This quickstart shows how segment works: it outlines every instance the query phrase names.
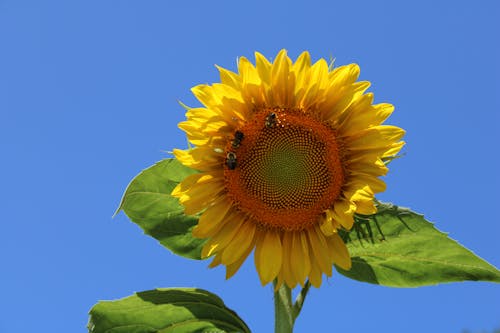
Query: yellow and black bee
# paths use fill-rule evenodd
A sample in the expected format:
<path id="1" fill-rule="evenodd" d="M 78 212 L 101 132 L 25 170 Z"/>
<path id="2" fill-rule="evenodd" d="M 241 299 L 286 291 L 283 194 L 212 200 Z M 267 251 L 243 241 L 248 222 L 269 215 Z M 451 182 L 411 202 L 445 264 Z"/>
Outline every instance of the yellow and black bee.
<path id="1" fill-rule="evenodd" d="M 236 154 L 233 152 L 228 152 L 227 154 L 226 163 L 227 166 L 230 170 L 234 170 L 235 169 L 237 165 Z"/>
<path id="2" fill-rule="evenodd" d="M 265 121 L 265 126 L 268 128 L 274 127 L 276 125 L 277 121 L 277 117 L 276 113 L 272 112 L 268 114 Z"/>
<path id="3" fill-rule="evenodd" d="M 235 149 L 239 147 L 244 137 L 244 133 L 238 130 L 237 130 L 234 135 L 234 140 L 232 142 L 232 147 Z"/>

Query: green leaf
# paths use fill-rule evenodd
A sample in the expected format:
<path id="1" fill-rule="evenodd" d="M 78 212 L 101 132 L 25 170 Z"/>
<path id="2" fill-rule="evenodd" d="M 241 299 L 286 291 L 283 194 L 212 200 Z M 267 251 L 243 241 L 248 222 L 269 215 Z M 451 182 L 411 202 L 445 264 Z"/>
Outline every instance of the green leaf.
<path id="1" fill-rule="evenodd" d="M 156 239 L 164 246 L 176 254 L 193 259 L 201 259 L 201 249 L 205 241 L 192 237 L 192 230 L 199 220 L 195 217 L 184 215 L 184 210 L 177 199 L 170 195 L 175 186 L 187 176 L 197 172 L 182 165 L 175 159 L 165 159 L 144 170 L 133 179 L 126 189 L 116 214 L 122 209 L 130 219 L 141 227 L 145 233 Z"/>
<path id="2" fill-rule="evenodd" d="M 348 272 L 336 266 L 337 271 L 346 276 L 356 280 L 387 286 L 400 287 L 414 287 L 449 282 L 470 280 L 475 281 L 487 281 L 500 282 L 500 271 L 446 235 L 435 228 L 433 224 L 425 220 L 423 216 L 408 209 L 389 204 L 380 203 L 378 207 L 378 213 L 371 216 L 358 216 L 352 230 L 342 234 L 352 258 L 352 268 Z"/>
<path id="3" fill-rule="evenodd" d="M 250 332 L 249 328 L 235 312 L 226 307 L 222 300 L 215 295 L 205 290 L 190 288 L 165 288 L 139 292 L 131 296 L 116 301 L 101 301 L 90 310 L 90 315 L 88 327 L 90 333 L 166 333 L 170 332 L 181 333 L 203 332 L 207 333 L 240 332 Z"/>

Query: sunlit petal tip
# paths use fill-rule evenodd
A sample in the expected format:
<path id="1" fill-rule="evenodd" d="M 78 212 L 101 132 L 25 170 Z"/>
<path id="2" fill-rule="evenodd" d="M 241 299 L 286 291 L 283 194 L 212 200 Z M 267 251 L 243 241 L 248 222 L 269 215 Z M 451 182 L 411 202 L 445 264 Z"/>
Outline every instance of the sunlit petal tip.
<path id="1" fill-rule="evenodd" d="M 243 74 L 247 69 L 248 68 L 254 68 L 254 65 L 245 57 L 243 56 L 238 58 L 238 70 L 239 74 Z"/>
<path id="2" fill-rule="evenodd" d="M 357 210 L 356 208 L 356 213 L 364 215 L 372 215 L 377 213 L 377 209 L 375 205 L 372 200 L 368 201 L 360 201 L 356 202 Z"/>
<path id="3" fill-rule="evenodd" d="M 193 230 L 193 235 L 198 238 L 205 238 L 210 237 L 214 235 L 214 233 L 218 232 L 223 225 L 228 222 L 229 218 L 227 218 L 231 209 L 230 203 L 222 196 L 222 199 L 210 206 L 200 217 L 198 223 Z"/>
<path id="4" fill-rule="evenodd" d="M 180 197 L 181 193 L 181 189 L 182 189 L 181 183 L 180 183 L 172 190 L 171 195 L 175 197 Z"/>
<path id="5" fill-rule="evenodd" d="M 351 229 L 354 223 L 354 212 L 356 211 L 356 207 L 355 203 L 348 199 L 346 199 L 336 203 L 332 212 L 334 220 L 344 228 L 347 230 Z"/>
<path id="6" fill-rule="evenodd" d="M 350 73 L 351 73 L 352 76 L 356 76 L 356 79 L 359 76 L 360 72 L 360 68 L 358 64 L 357 63 L 354 63 L 347 65 Z"/>
<path id="7" fill-rule="evenodd" d="M 221 256 L 219 255 L 215 255 L 213 259 L 211 263 L 210 263 L 208 267 L 211 268 L 213 268 L 220 265 L 221 263 Z"/>
<path id="8" fill-rule="evenodd" d="M 222 260 L 227 266 L 236 262 L 246 253 L 250 252 L 250 251 L 254 244 L 253 241 L 256 228 L 251 222 L 245 221 L 240 227 L 234 237 L 231 241 L 227 246 L 222 256 Z"/>
<path id="9" fill-rule="evenodd" d="M 330 237 L 328 239 L 328 245 L 331 252 L 333 261 L 335 264 L 343 269 L 347 270 L 351 269 L 352 264 L 350 255 L 347 248 L 345 244 L 339 235 L 335 233 Z"/>
<path id="10" fill-rule="evenodd" d="M 323 218 L 320 222 L 320 228 L 324 235 L 328 236 L 334 233 L 336 230 L 333 225 L 332 220 L 332 219 Z"/>
<path id="11" fill-rule="evenodd" d="M 373 105 L 374 109 L 380 112 L 388 113 L 387 114 L 387 116 L 393 113 L 394 109 L 395 109 L 394 105 L 387 103 L 378 103 L 380 104 Z"/>
<path id="12" fill-rule="evenodd" d="M 302 69 L 307 68 L 311 66 L 311 57 L 309 52 L 307 51 L 303 51 L 297 58 L 294 64 L 294 66 L 297 66 L 297 69 Z"/>
<path id="13" fill-rule="evenodd" d="M 314 287 L 318 288 L 321 286 L 322 282 L 322 275 L 318 265 L 312 265 L 311 270 L 309 277 L 309 280 Z M 312 256 L 311 261 L 314 262 L 314 257 L 313 258 Z"/>
<path id="14" fill-rule="evenodd" d="M 265 67 L 265 68 L 269 68 L 270 65 L 272 65 L 270 61 L 263 55 L 259 52 L 256 51 L 254 54 L 256 59 L 256 66 L 259 66 L 259 64 Z"/>
<path id="15" fill-rule="evenodd" d="M 191 88 L 191 92 L 200 100 L 204 100 L 205 99 L 209 89 L 210 89 L 210 86 L 206 84 L 201 84 Z"/>
<path id="16" fill-rule="evenodd" d="M 287 50 L 285 49 L 281 49 L 278 53 L 276 57 L 276 58 L 275 62 L 279 60 L 278 59 L 281 61 L 285 58 L 287 58 Z"/>
<path id="17" fill-rule="evenodd" d="M 226 266 L 226 279 L 228 279 L 232 277 L 239 269 L 255 247 L 255 239 L 254 237 L 251 244 L 247 249 L 240 257 L 237 261 Z"/>
<path id="18" fill-rule="evenodd" d="M 203 258 L 207 258 L 213 255 L 215 251 L 219 248 L 219 244 L 210 242 L 206 243 L 202 249 L 201 256 Z"/>

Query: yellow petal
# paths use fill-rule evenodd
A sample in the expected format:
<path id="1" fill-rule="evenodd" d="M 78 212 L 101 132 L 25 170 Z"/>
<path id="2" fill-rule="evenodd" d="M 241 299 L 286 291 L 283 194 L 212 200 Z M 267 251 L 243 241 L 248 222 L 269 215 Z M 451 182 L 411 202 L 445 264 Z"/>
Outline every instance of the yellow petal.
<path id="1" fill-rule="evenodd" d="M 361 201 L 372 201 L 374 197 L 374 195 L 369 186 L 365 186 L 361 188 L 359 188 L 347 189 L 344 193 L 346 197 L 350 200 L 354 202 Z"/>
<path id="2" fill-rule="evenodd" d="M 192 88 L 191 89 L 192 92 L 199 101 L 205 106 L 209 108 L 216 106 L 220 104 L 220 99 L 218 95 L 214 93 L 213 89 L 211 86 L 203 84 L 204 85 L 198 85 Z"/>
<path id="3" fill-rule="evenodd" d="M 213 95 L 217 96 L 218 103 L 216 104 L 223 104 L 225 99 L 226 100 L 234 100 L 238 102 L 243 103 L 244 102 L 242 98 L 241 91 L 234 88 L 232 86 L 220 83 L 216 83 L 211 86 L 210 87 Z M 224 110 L 224 112 L 230 112 L 230 110 Z"/>
<path id="4" fill-rule="evenodd" d="M 212 261 L 209 265 L 210 268 L 213 268 L 221 264 L 221 257 L 218 253 L 217 255 L 215 255 Z"/>
<path id="5" fill-rule="evenodd" d="M 386 103 L 375 105 L 371 105 L 373 101 L 373 93 L 369 93 L 360 97 L 350 105 L 343 116 L 338 129 L 342 136 L 351 136 L 358 132 L 366 129 L 370 127 L 381 125 L 385 120 L 394 110 L 394 106 Z"/>
<path id="6" fill-rule="evenodd" d="M 228 124 L 219 117 L 213 121 L 208 121 L 205 119 L 199 120 L 201 121 L 191 119 L 178 123 L 178 127 L 185 132 L 193 136 L 202 135 L 210 130 L 213 132 L 224 128 Z"/>
<path id="7" fill-rule="evenodd" d="M 278 233 L 270 230 L 264 232 L 262 236 L 258 238 L 254 258 L 257 269 L 262 285 L 264 285 L 272 281 L 277 276 L 282 264 L 282 247 L 280 237 Z"/>
<path id="8" fill-rule="evenodd" d="M 174 189 L 171 194 L 172 196 L 179 197 L 200 186 L 205 186 L 206 184 L 218 182 L 223 181 L 223 170 L 218 170 L 216 171 L 206 172 L 194 174 L 188 176 L 180 183 Z"/>
<path id="9" fill-rule="evenodd" d="M 358 201 L 357 203 L 356 201 L 357 210 L 356 208 L 356 213 L 364 215 L 370 215 L 375 214 L 377 213 L 377 209 L 373 201 Z"/>
<path id="10" fill-rule="evenodd" d="M 353 214 L 354 214 L 356 207 L 348 198 L 343 200 L 339 200 L 334 203 L 334 210 L 332 211 L 333 217 L 336 221 L 346 229 L 349 230 L 351 229 L 354 222 Z"/>
<path id="11" fill-rule="evenodd" d="M 175 197 L 180 197 L 194 185 L 198 179 L 202 177 L 204 175 L 201 173 L 197 174 L 193 174 L 188 176 L 182 181 L 172 190 L 171 195 Z"/>
<path id="12" fill-rule="evenodd" d="M 335 119 L 338 115 L 338 113 L 346 107 L 345 101 L 340 109 L 338 106 L 339 101 L 343 98 L 350 103 L 354 94 L 353 89 L 354 91 L 353 85 L 359 75 L 359 66 L 356 64 L 352 64 L 338 67 L 329 73 L 329 86 L 326 88 L 325 93 L 326 98 L 324 102 L 321 106 L 321 110 L 323 114 L 323 119 Z M 351 96 L 346 99 L 346 95 Z"/>
<path id="13" fill-rule="evenodd" d="M 216 66 L 220 73 L 221 82 L 224 84 L 228 85 L 238 90 L 242 89 L 241 88 L 241 82 L 240 78 L 238 74 L 223 68 L 219 66 Z"/>
<path id="14" fill-rule="evenodd" d="M 213 235 L 218 232 L 224 223 L 227 222 L 226 216 L 229 212 L 232 207 L 231 203 L 224 195 L 222 198 L 209 207 L 207 209 L 200 217 L 197 225 L 192 232 L 195 237 L 202 238 L 207 238 Z"/>
<path id="15" fill-rule="evenodd" d="M 240 226 L 240 227 L 235 236 L 227 246 L 224 251 L 222 257 L 222 261 L 226 266 L 233 263 L 240 259 L 243 254 L 253 247 L 254 242 L 253 241 L 256 227 L 255 227 L 254 223 L 247 221 Z"/>
<path id="16" fill-rule="evenodd" d="M 298 102 L 300 106 L 306 109 L 316 106 L 318 103 L 318 94 L 322 91 L 326 90 L 329 83 L 328 78 L 328 63 L 323 59 L 321 59 L 311 66 L 310 71 L 310 83 L 301 100 Z"/>
<path id="17" fill-rule="evenodd" d="M 386 103 L 381 103 L 379 104 L 373 105 L 373 109 L 374 108 L 377 115 L 376 117 L 381 124 L 384 121 L 391 115 L 394 110 L 394 106 L 392 104 Z"/>
<path id="18" fill-rule="evenodd" d="M 311 263 L 312 263 L 311 267 L 311 271 L 309 275 L 309 279 L 311 283 L 314 287 L 318 288 L 321 286 L 322 280 L 322 274 L 319 267 L 316 262 L 316 258 L 315 258 L 313 253 L 311 253 Z"/>
<path id="19" fill-rule="evenodd" d="M 290 288 L 294 288 L 297 283 L 296 279 L 292 271 L 294 270 L 299 260 L 299 259 L 294 256 L 292 252 L 293 251 L 292 242 L 293 232 L 286 232 L 283 236 L 283 255 L 281 273 L 277 276 L 281 277 Z"/>
<path id="20" fill-rule="evenodd" d="M 218 180 L 217 182 L 209 183 L 204 186 L 193 187 L 185 193 L 179 198 L 179 202 L 184 206 L 186 214 L 191 215 L 195 214 L 199 212 L 207 207 L 218 199 L 221 194 L 225 189 L 225 185 L 223 180 Z"/>
<path id="21" fill-rule="evenodd" d="M 376 113 L 372 105 L 373 99 L 373 93 L 369 93 L 359 97 L 357 100 L 352 103 L 340 117 L 338 130 L 342 135 L 347 136 L 375 125 L 381 125 L 375 120 Z"/>
<path id="22" fill-rule="evenodd" d="M 241 92 L 243 99 L 248 106 L 253 107 L 257 106 L 262 107 L 266 105 L 267 97 L 265 91 L 267 87 L 263 84 L 258 71 L 257 70 L 250 61 L 248 61 L 245 57 L 241 57 L 238 62 L 238 70 L 242 81 L 242 85 Z"/>
<path id="23" fill-rule="evenodd" d="M 209 257 L 215 253 L 217 252 L 217 250 L 219 247 L 217 243 L 209 242 L 207 242 L 203 247 L 201 253 L 201 258 L 204 259 Z M 218 257 L 217 262 L 212 262 L 214 265 L 214 267 L 219 264 L 220 264 L 220 257 L 219 259 Z"/>
<path id="24" fill-rule="evenodd" d="M 311 73 L 311 81 L 318 85 L 318 90 L 325 90 L 330 83 L 329 80 L 329 72 L 328 74 L 329 69 L 328 64 L 325 59 L 319 59 L 317 62 L 312 65 L 310 69 Z"/>
<path id="25" fill-rule="evenodd" d="M 329 217 L 322 217 L 320 220 L 320 228 L 324 235 L 328 236 L 335 232 L 336 232 L 336 228 L 334 228 L 333 224 L 333 220 L 330 216 L 333 214 L 329 213 Z"/>
<path id="26" fill-rule="evenodd" d="M 309 254 L 309 248 L 306 235 L 302 232 L 293 232 L 292 237 L 291 262 L 293 263 L 292 268 L 293 274 L 299 283 L 303 285 L 306 278 L 309 274 L 311 270 L 311 264 Z"/>
<path id="27" fill-rule="evenodd" d="M 294 91 L 295 97 L 295 101 L 302 101 L 304 94 L 308 89 L 310 82 L 310 74 L 311 60 L 310 56 L 308 52 L 303 52 L 297 59 L 295 63 L 292 66 L 292 73 L 295 78 L 295 86 Z"/>
<path id="28" fill-rule="evenodd" d="M 377 210 L 373 202 L 374 198 L 374 194 L 369 186 L 365 186 L 361 188 L 350 188 L 345 191 L 344 195 L 352 202 L 356 205 L 356 213 L 367 215 L 376 214 Z"/>
<path id="29" fill-rule="evenodd" d="M 279 106 L 292 106 L 294 102 L 293 96 L 295 81 L 294 83 L 295 78 L 292 76 L 290 79 L 289 74 L 291 62 L 287 55 L 286 50 L 281 50 L 278 54 L 272 66 L 271 73 L 271 93 L 268 97 L 273 104 Z"/>
<path id="30" fill-rule="evenodd" d="M 302 73 L 309 69 L 311 66 L 311 60 L 309 52 L 305 51 L 301 53 L 292 67 L 292 70 L 297 73 Z"/>
<path id="31" fill-rule="evenodd" d="M 237 214 L 233 214 L 227 219 L 231 219 L 226 223 L 225 223 L 221 229 L 214 237 L 210 238 L 204 246 L 202 250 L 202 258 L 208 257 L 221 250 L 225 248 L 234 237 L 243 222 L 244 218 Z"/>
<path id="32" fill-rule="evenodd" d="M 336 233 L 326 238 L 331 254 L 334 263 L 338 266 L 348 271 L 351 267 L 351 259 L 346 246 L 340 236 Z"/>
<path id="33" fill-rule="evenodd" d="M 332 268 L 330 258 L 328 254 L 328 247 L 324 236 L 319 228 L 315 227 L 307 229 L 308 240 L 313 252 L 321 271 L 330 276 Z"/>
<path id="34" fill-rule="evenodd" d="M 218 117 L 222 120 L 222 116 L 219 113 L 214 111 L 214 110 L 206 108 L 190 108 L 186 113 L 186 118 L 190 120 L 201 122 L 207 121 L 214 118 Z"/>
<path id="35" fill-rule="evenodd" d="M 202 148 L 197 148 L 186 150 L 173 149 L 173 153 L 177 160 L 184 165 L 197 170 L 206 171 L 216 169 L 221 169 L 221 167 L 225 162 L 225 157 L 223 154 L 215 152 L 213 147 L 204 147 Z"/>
<path id="36" fill-rule="evenodd" d="M 360 132 L 359 132 L 354 136 L 346 137 L 344 138 L 349 150 L 364 150 L 368 149 L 373 148 L 385 147 L 395 142 L 400 140 L 404 135 L 405 131 L 400 128 L 395 126 L 385 125 L 381 125 L 379 126 L 375 126 Z"/>
<path id="37" fill-rule="evenodd" d="M 370 82 L 364 81 L 356 82 L 348 86 L 346 86 L 339 92 L 335 94 L 337 96 L 335 100 L 328 98 L 325 103 L 321 107 L 325 110 L 329 110 L 329 112 L 325 114 L 324 118 L 330 121 L 330 123 L 337 124 L 341 117 L 341 116 L 345 111 L 351 104 L 356 102 L 370 86 Z"/>
<path id="38" fill-rule="evenodd" d="M 381 157 L 383 158 L 386 157 L 391 157 L 396 155 L 401 149 L 404 145 L 405 143 L 404 141 L 400 141 L 391 145 L 386 151 L 382 153 Z"/>
<path id="39" fill-rule="evenodd" d="M 193 94 L 206 106 L 210 109 L 210 113 L 214 114 L 225 122 L 227 125 L 234 124 L 234 118 L 241 118 L 248 113 L 248 106 L 243 97 L 241 89 L 235 89 L 233 86 L 221 83 L 216 83 L 211 86 L 205 85 L 200 85 L 192 88 Z M 216 121 L 217 119 L 211 118 L 206 120 L 206 124 L 201 124 L 205 127 L 209 124 Z"/>
<path id="40" fill-rule="evenodd" d="M 349 178 L 345 186 L 347 188 L 361 188 L 365 186 L 369 186 L 373 193 L 377 193 L 385 191 L 386 185 L 384 181 L 378 178 L 371 175 L 365 174 L 357 174 Z"/>
<path id="41" fill-rule="evenodd" d="M 261 84 L 261 80 L 257 70 L 256 69 L 250 61 L 244 57 L 240 57 L 242 58 L 239 58 L 238 67 L 238 71 L 242 80 L 244 86 L 249 84 L 253 85 L 257 85 L 257 86 Z"/>
<path id="42" fill-rule="evenodd" d="M 226 266 L 226 279 L 228 279 L 232 277 L 239 269 L 243 263 L 247 258 L 253 249 L 255 245 L 255 239 L 254 237 L 252 245 L 247 248 L 245 252 L 241 255 L 239 259 L 233 263 Z"/>
<path id="43" fill-rule="evenodd" d="M 358 79 L 360 73 L 360 69 L 358 65 L 354 63 L 338 67 L 329 73 L 329 77 L 331 81 L 331 85 L 339 88 L 343 86 L 351 84 Z"/>
<path id="44" fill-rule="evenodd" d="M 355 177 L 360 174 L 369 175 L 373 177 L 377 177 L 385 175 L 389 171 L 384 162 L 377 158 L 377 161 L 366 161 L 362 159 L 352 162 L 348 163 L 348 172 L 350 175 L 350 177 Z"/>
<path id="45" fill-rule="evenodd" d="M 269 85 L 270 87 L 271 83 L 271 71 L 272 65 L 261 53 L 257 52 L 255 52 L 256 64 L 256 68 L 263 83 Z"/>

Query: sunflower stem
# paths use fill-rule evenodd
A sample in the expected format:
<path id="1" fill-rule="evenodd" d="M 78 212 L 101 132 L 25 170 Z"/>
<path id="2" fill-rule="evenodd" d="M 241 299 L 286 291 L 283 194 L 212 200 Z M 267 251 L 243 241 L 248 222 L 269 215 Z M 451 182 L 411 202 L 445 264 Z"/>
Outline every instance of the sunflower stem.
<path id="1" fill-rule="evenodd" d="M 274 288 L 275 318 L 275 333 L 292 333 L 295 321 L 299 314 L 303 306 L 307 294 L 312 284 L 307 280 L 297 297 L 294 304 L 292 301 L 292 293 L 290 288 L 286 284 L 282 284 L 279 289 L 276 289 L 276 280 L 273 284 Z"/>
<path id="2" fill-rule="evenodd" d="M 273 284 L 274 288 L 274 294 L 275 316 L 275 333 L 292 333 L 295 319 L 294 312 L 291 295 L 291 289 L 284 283 L 276 290 L 276 280 Z"/>

